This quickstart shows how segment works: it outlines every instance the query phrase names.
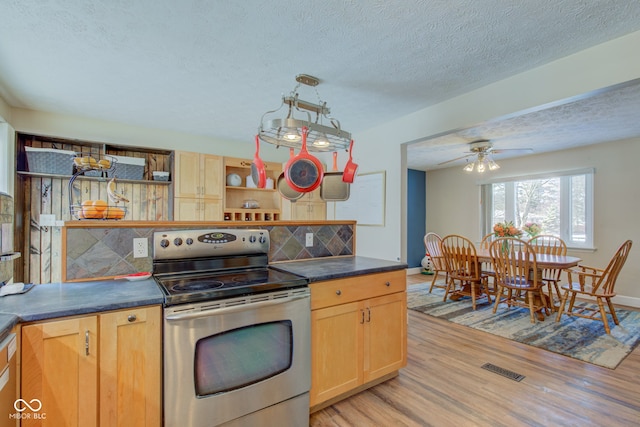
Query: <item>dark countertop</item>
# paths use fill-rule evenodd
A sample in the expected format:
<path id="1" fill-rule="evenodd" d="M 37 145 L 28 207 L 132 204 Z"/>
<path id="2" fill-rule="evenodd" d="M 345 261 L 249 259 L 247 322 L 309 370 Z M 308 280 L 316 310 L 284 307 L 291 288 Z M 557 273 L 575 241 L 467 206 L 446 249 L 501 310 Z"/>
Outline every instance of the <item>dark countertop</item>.
<path id="1" fill-rule="evenodd" d="M 163 303 L 163 293 L 152 278 L 140 281 L 110 280 L 85 282 L 40 284 L 23 294 L 5 296 L 0 298 L 0 322 L 8 315 L 16 316 L 18 322 L 28 322 L 75 315 L 101 312 L 139 306 L 159 304 Z"/>
<path id="2" fill-rule="evenodd" d="M 96 313 L 106 311 L 163 303 L 163 293 L 152 278 L 139 281 L 116 280 L 39 284 L 24 294 L 0 296 L 0 341 L 18 323 L 44 320 L 68 316 Z M 408 264 L 357 256 L 355 257 L 332 258 L 274 263 L 272 267 L 307 277 L 313 282 L 342 278 L 359 275 L 406 269 Z"/>
<path id="3" fill-rule="evenodd" d="M 307 277 L 313 282 L 343 278 L 352 276 L 398 270 L 409 268 L 406 263 L 397 262 L 365 257 L 356 256 L 353 257 L 317 259 L 301 261 L 294 261 L 271 264 L 272 267 L 280 269 L 296 274 Z"/>

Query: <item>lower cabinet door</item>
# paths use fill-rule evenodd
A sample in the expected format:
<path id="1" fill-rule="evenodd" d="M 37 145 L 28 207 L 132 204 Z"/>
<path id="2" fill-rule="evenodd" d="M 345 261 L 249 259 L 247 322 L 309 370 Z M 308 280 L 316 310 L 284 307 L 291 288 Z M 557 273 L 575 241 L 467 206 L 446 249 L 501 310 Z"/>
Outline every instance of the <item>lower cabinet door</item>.
<path id="1" fill-rule="evenodd" d="M 21 412 L 22 426 L 96 426 L 98 420 L 97 409 L 98 349 L 97 316 L 86 317 L 40 323 L 22 327 L 21 362 L 21 398 L 31 406 Z"/>
<path id="2" fill-rule="evenodd" d="M 407 359 L 407 329 L 406 292 L 401 292 L 371 299 L 367 301 L 366 310 L 364 344 L 365 350 L 364 383 L 373 380 L 395 371 L 405 366 Z"/>
<path id="3" fill-rule="evenodd" d="M 154 306 L 102 313 L 98 315 L 43 322 L 22 327 L 21 362 L 21 399 L 30 404 L 21 414 L 22 426 L 144 426 L 161 426 L 161 350 L 161 307 Z"/>
<path id="4" fill-rule="evenodd" d="M 406 292 L 398 292 L 388 295 L 312 310 L 311 315 L 312 327 L 312 385 L 310 395 L 310 407 L 314 407 L 344 393 L 349 392 L 367 383 L 392 373 L 405 366 L 407 361 L 407 325 Z"/>
<path id="5" fill-rule="evenodd" d="M 160 426 L 161 416 L 161 309 L 157 307 L 137 308 L 100 314 L 100 426 Z"/>
<path id="6" fill-rule="evenodd" d="M 311 311 L 312 337 L 312 383 L 310 395 L 310 407 L 323 402 L 350 390 L 362 384 L 363 374 L 362 370 L 363 352 L 362 344 L 364 311 L 361 302 L 354 302 Z"/>

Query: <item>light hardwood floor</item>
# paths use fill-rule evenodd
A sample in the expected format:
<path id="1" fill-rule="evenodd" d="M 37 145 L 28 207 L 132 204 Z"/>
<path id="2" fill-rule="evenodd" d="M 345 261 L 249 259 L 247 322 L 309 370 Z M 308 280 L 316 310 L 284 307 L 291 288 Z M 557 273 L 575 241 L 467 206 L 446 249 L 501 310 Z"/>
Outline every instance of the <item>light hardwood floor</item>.
<path id="1" fill-rule="evenodd" d="M 409 310 L 408 345 L 408 365 L 400 371 L 400 376 L 310 415 L 310 427 L 359 426 L 572 426 L 640 426 L 640 347 L 636 348 L 615 370 L 603 368 L 465 327 Z M 490 363 L 526 376 L 522 381 L 517 382 L 480 368 L 484 363 Z M 412 274 L 408 279 L 408 285 L 424 282 L 426 277 Z"/>

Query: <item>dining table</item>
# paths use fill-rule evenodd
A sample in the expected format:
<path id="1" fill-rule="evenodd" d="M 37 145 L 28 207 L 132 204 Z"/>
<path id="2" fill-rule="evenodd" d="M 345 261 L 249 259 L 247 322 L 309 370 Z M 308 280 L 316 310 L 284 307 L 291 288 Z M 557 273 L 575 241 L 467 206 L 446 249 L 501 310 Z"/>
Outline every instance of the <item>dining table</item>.
<path id="1" fill-rule="evenodd" d="M 537 277 L 542 277 L 542 270 L 547 269 L 565 269 L 577 266 L 583 259 L 572 256 L 536 253 L 536 264 L 538 271 Z M 476 254 L 479 262 L 484 263 L 491 263 L 492 259 L 488 248 L 478 248 Z M 558 307 L 553 304 L 552 295 L 552 290 L 549 288 L 549 295 L 545 294 L 548 307 L 552 312 L 557 311 Z M 538 311 L 538 319 L 543 320 L 541 313 Z"/>

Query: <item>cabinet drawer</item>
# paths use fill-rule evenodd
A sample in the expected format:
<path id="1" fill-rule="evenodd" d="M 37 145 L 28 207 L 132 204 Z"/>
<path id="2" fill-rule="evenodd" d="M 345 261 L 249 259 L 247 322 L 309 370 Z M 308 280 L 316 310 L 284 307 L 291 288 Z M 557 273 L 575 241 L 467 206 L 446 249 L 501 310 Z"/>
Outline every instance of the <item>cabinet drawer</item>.
<path id="1" fill-rule="evenodd" d="M 395 271 L 356 276 L 346 278 L 320 282 L 311 283 L 310 287 L 311 291 L 311 310 L 360 300 L 384 295 L 399 292 L 406 290 L 406 270 Z"/>

